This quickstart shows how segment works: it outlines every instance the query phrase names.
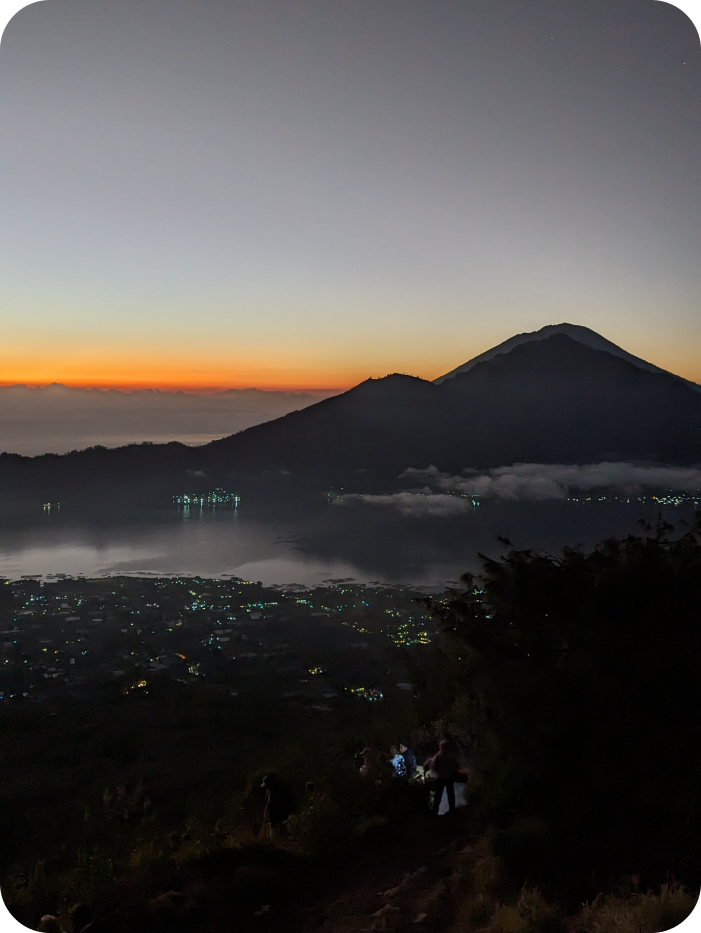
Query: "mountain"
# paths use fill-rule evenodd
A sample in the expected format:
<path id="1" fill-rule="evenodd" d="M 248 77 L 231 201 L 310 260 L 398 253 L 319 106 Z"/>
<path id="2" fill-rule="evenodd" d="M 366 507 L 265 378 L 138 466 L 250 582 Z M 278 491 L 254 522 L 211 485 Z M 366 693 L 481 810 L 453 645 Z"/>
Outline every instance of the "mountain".
<path id="1" fill-rule="evenodd" d="M 488 361 L 499 355 L 507 353 L 523 343 L 547 339 L 558 334 L 563 334 L 568 337 L 594 349 L 602 350 L 627 361 L 640 368 L 651 372 L 664 373 L 662 369 L 642 359 L 631 354 L 587 327 L 565 323 L 557 325 L 548 325 L 537 331 L 516 335 L 465 363 L 448 373 L 434 380 L 435 384 L 440 384 L 470 370 L 479 363 Z M 690 387 L 701 393 L 701 386 L 688 380 L 683 380 Z"/>
<path id="2" fill-rule="evenodd" d="M 680 465 L 701 464 L 701 395 L 681 378 L 613 352 L 592 346 L 557 329 L 549 336 L 519 341 L 436 382 L 398 374 L 366 381 L 344 393 L 198 448 L 177 445 L 134 445 L 116 450 L 94 449 L 66 455 L 25 458 L 8 455 L 0 456 L 0 490 L 39 491 L 47 499 L 68 488 L 83 496 L 99 488 L 103 497 L 118 488 L 132 496 L 145 489 L 152 498 L 164 490 L 180 492 L 186 484 L 242 486 L 253 476 L 257 482 L 283 482 L 317 488 L 330 484 L 381 488 L 393 483 L 407 467 L 423 468 L 431 464 L 454 474 L 468 467 L 483 469 L 520 462 L 567 463 L 631 460 Z"/>
<path id="3" fill-rule="evenodd" d="M 364 471 L 383 476 L 396 476 L 418 457 L 425 458 L 435 451 L 450 424 L 443 409 L 444 392 L 430 382 L 411 376 L 392 374 L 380 379 L 369 379 L 349 391 L 284 417 L 212 443 L 201 449 L 204 470 L 228 467 L 246 473 L 268 470 L 306 476 L 324 482 Z"/>
<path id="4" fill-rule="evenodd" d="M 438 384 L 396 374 L 368 381 L 344 394 L 201 448 L 206 469 L 219 465 L 246 472 L 269 469 L 330 479 L 349 478 L 359 469 L 384 479 L 395 477 L 408 466 L 423 467 L 433 463 L 447 471 L 460 471 L 466 467 L 487 468 L 522 461 L 574 463 L 630 459 L 674 463 L 701 462 L 701 397 L 680 378 L 662 371 L 651 372 L 618 356 L 558 333 L 540 340 L 522 343 Z"/>
<path id="5" fill-rule="evenodd" d="M 594 349 L 561 333 L 541 340 L 526 342 L 442 383 L 439 388 L 453 395 L 452 411 L 465 413 L 464 424 L 471 434 L 470 446 L 476 466 L 491 466 L 520 462 L 580 463 L 607 460 L 642 460 L 664 463 L 692 463 L 701 462 L 701 396 L 678 377 L 663 371 L 651 372 L 607 351 Z M 453 462 L 467 455 L 466 445 L 454 450 Z"/>

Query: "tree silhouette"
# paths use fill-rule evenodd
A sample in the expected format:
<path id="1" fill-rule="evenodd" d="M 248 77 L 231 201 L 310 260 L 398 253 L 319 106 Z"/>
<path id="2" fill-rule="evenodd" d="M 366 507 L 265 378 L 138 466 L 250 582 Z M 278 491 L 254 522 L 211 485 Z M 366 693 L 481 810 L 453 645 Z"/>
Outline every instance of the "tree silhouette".
<path id="1" fill-rule="evenodd" d="M 464 731 L 474 736 L 481 812 L 493 818 L 516 814 L 536 820 L 548 839 L 542 864 L 579 863 L 580 871 L 671 871 L 696 882 L 699 872 L 701 829 L 701 677 L 701 514 L 682 534 L 660 520 L 655 528 L 644 526 L 641 534 L 603 541 L 590 553 L 567 547 L 559 558 L 529 550 L 512 549 L 500 561 L 482 557 L 483 574 L 462 576 L 464 587 L 431 604 L 440 621 L 457 694 L 453 715 Z"/>

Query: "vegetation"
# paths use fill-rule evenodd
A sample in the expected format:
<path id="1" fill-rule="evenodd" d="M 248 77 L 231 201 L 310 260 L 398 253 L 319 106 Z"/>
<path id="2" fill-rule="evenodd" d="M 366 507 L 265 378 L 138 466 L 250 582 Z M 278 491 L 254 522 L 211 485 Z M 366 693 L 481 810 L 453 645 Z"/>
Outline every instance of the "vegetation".
<path id="1" fill-rule="evenodd" d="M 513 549 L 501 562 L 485 559 L 482 577 L 464 576 L 465 590 L 452 592 L 434 606 L 442 622 L 454 700 L 446 718 L 470 743 L 475 762 L 475 812 L 499 826 L 499 847 L 516 871 L 557 883 L 559 891 L 580 899 L 628 872 L 657 883 L 669 872 L 696 885 L 699 881 L 701 826 L 701 746 L 699 736 L 701 633 L 701 525 L 698 520 L 682 534 L 671 538 L 672 526 L 645 527 L 641 535 L 603 542 L 589 554 L 567 548 L 560 557 Z"/>
<path id="2" fill-rule="evenodd" d="M 699 738 L 701 630 L 701 521 L 679 533 L 663 523 L 624 539 L 604 541 L 590 553 L 568 548 L 560 557 L 513 549 L 501 561 L 484 560 L 484 572 L 430 605 L 441 622 L 440 644 L 406 655 L 417 696 L 379 704 L 366 703 L 339 718 L 260 702 L 249 709 L 223 691 L 163 683 L 147 696 L 97 695 L 89 707 L 79 703 L 53 719 L 30 711 L 4 718 L 1 868 L 3 898 L 16 916 L 35 930 L 42 914 L 53 913 L 70 930 L 69 908 L 82 901 L 99 920 L 93 932 L 268 930 L 345 931 L 430 929 L 439 933 L 657 933 L 678 924 L 693 908 L 701 874 L 701 744 Z M 445 819 L 430 820 L 422 788 L 364 781 L 354 770 L 353 753 L 368 743 L 384 748 L 408 736 L 422 762 L 445 734 L 454 738 L 470 771 L 468 807 Z M 272 768 L 283 775 L 294 795 L 294 809 L 279 843 L 271 845 L 263 828 L 262 777 Z M 133 804 L 116 804 L 106 791 L 121 782 Z"/>

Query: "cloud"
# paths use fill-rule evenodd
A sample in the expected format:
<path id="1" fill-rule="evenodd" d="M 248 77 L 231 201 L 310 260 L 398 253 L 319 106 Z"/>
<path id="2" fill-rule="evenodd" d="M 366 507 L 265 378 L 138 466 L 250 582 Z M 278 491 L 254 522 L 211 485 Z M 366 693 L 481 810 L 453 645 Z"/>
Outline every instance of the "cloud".
<path id="1" fill-rule="evenodd" d="M 189 444 L 203 444 L 305 407 L 319 400 L 320 394 L 291 393 L 250 389 L 203 394 L 178 391 L 164 392 L 153 389 L 126 391 L 76 388 L 53 384 L 48 386 L 32 387 L 21 385 L 0 387 L 0 450 L 30 455 L 52 452 L 59 453 L 96 445 L 111 447 L 142 441 L 161 443 L 174 440 Z"/>
<path id="2" fill-rule="evenodd" d="M 440 472 L 434 465 L 422 470 L 409 467 L 401 477 L 407 479 L 420 479 L 442 493 L 447 491 L 486 498 L 541 501 L 566 498 L 571 491 L 587 492 L 595 490 L 606 490 L 625 495 L 635 495 L 650 489 L 661 492 L 684 491 L 696 491 L 701 489 L 701 469 L 682 467 L 641 465 L 627 462 L 603 462 L 593 464 L 573 465 L 524 463 L 498 467 L 487 471 L 465 470 L 459 477 Z"/>
<path id="3" fill-rule="evenodd" d="M 434 493 L 429 490 L 422 492 L 412 492 L 408 491 L 384 495 L 360 495 L 350 494 L 337 497 L 331 501 L 337 505 L 343 505 L 353 501 L 360 501 L 371 506 L 380 507 L 394 507 L 403 514 L 418 517 L 449 517 L 462 514 L 472 508 L 471 502 L 466 499 L 447 494 Z"/>
<path id="4" fill-rule="evenodd" d="M 400 478 L 422 483 L 421 487 L 392 494 L 378 495 L 347 494 L 333 499 L 334 504 L 341 506 L 358 501 L 373 507 L 394 508 L 404 515 L 416 517 L 451 517 L 463 514 L 473 509 L 471 496 L 512 501 L 539 501 L 565 499 L 572 492 L 608 491 L 624 495 L 634 495 L 650 490 L 660 492 L 701 491 L 701 469 L 665 466 L 647 466 L 624 462 L 603 462 L 594 464 L 574 465 L 550 464 L 517 464 L 480 471 L 468 469 L 456 477 L 442 472 L 434 465 L 421 469 L 409 467 Z"/>

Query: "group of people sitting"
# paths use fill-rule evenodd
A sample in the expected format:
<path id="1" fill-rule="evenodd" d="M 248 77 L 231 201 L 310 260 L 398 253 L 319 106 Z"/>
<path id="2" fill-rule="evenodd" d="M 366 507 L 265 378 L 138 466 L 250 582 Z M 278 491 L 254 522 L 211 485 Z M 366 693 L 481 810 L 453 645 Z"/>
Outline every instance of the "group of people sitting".
<path id="1" fill-rule="evenodd" d="M 412 752 L 404 744 L 391 747 L 389 757 L 372 746 L 367 746 L 355 754 L 355 765 L 360 775 L 366 778 L 372 779 L 378 783 L 383 783 L 394 778 L 413 778 L 417 771 L 416 759 Z M 403 754 L 407 751 L 407 757 Z"/>
<path id="2" fill-rule="evenodd" d="M 447 738 L 440 741 L 438 751 L 426 760 L 423 766 L 418 765 L 414 751 L 404 743 L 391 746 L 389 757 L 368 745 L 355 755 L 356 767 L 362 776 L 371 779 L 380 784 L 393 780 L 401 780 L 424 785 L 431 793 L 429 806 L 432 813 L 437 815 L 445 791 L 447 798 L 448 808 L 451 812 L 456 808 L 455 783 L 466 784 L 468 780 L 468 772 L 460 763 L 455 746 Z"/>

